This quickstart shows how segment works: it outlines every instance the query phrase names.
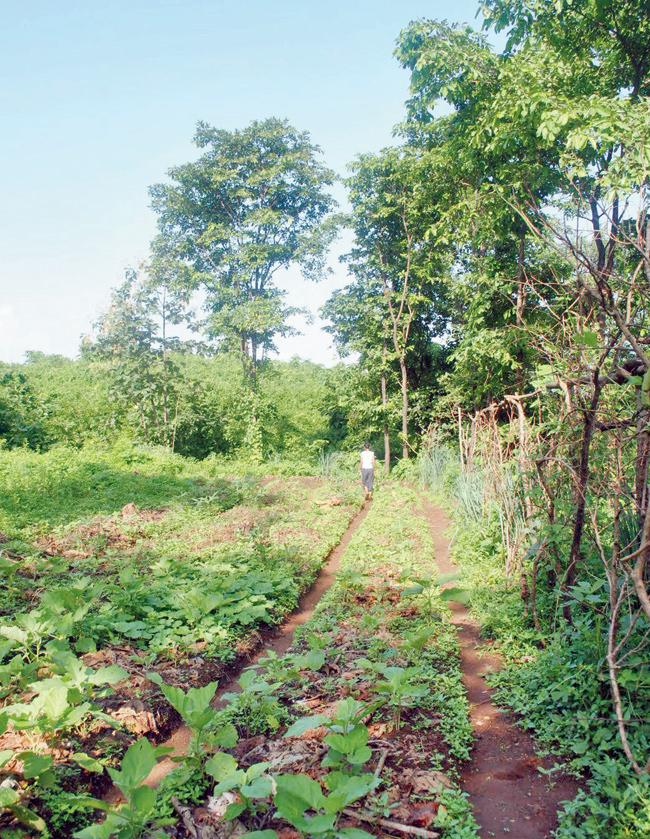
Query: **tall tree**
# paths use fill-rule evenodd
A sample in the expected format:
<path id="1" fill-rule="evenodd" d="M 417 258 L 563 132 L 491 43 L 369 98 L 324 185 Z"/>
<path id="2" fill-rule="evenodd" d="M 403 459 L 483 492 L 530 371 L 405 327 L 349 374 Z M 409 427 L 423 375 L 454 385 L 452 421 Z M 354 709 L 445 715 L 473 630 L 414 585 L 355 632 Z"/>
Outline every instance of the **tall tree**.
<path id="1" fill-rule="evenodd" d="M 320 162 L 320 149 L 312 143 L 307 132 L 299 132 L 286 121 L 272 118 L 253 122 L 242 130 L 226 131 L 199 122 L 194 140 L 198 148 L 204 150 L 197 160 L 168 170 L 170 182 L 151 187 L 152 205 L 159 218 L 159 235 L 154 243 L 154 251 L 191 269 L 190 287 L 204 290 L 208 332 L 227 348 L 235 347 L 240 351 L 247 373 L 254 379 L 261 357 L 273 347 L 274 338 L 289 332 L 288 317 L 297 310 L 287 304 L 286 295 L 275 283 L 276 272 L 297 264 L 308 278 L 318 279 L 325 271 L 325 254 L 335 228 L 325 220 L 335 204 L 327 189 L 334 181 L 333 173 Z"/>
<path id="2" fill-rule="evenodd" d="M 156 273 L 139 276 L 134 270 L 127 271 L 124 283 L 114 291 L 109 309 L 97 323 L 95 340 L 84 344 L 84 352 L 107 362 L 111 379 L 111 387 L 116 404 L 124 411 L 135 410 L 140 432 L 146 439 L 174 447 L 176 418 L 177 372 L 171 353 L 182 348 L 182 341 L 170 332 L 170 326 L 180 324 L 187 320 L 186 300 L 167 284 L 159 266 Z"/>
<path id="3" fill-rule="evenodd" d="M 354 245 L 346 260 L 358 283 L 365 284 L 371 294 L 380 288 L 385 318 L 378 339 L 383 351 L 386 333 L 389 337 L 391 356 L 398 362 L 400 372 L 402 457 L 409 458 L 409 382 L 408 357 L 413 344 L 416 324 L 431 334 L 442 334 L 446 324 L 442 290 L 444 286 L 442 276 L 446 270 L 445 253 L 427 233 L 431 224 L 430 207 L 424 196 L 423 184 L 427 177 L 416 155 L 408 147 L 383 150 L 380 154 L 361 156 L 352 167 L 353 173 L 348 181 L 350 201 L 352 206 L 351 224 L 355 237 Z"/>
<path id="4" fill-rule="evenodd" d="M 513 199 L 523 204 L 533 196 L 540 203 L 557 190 L 560 181 L 556 149 L 540 140 L 534 124 L 524 115 L 537 93 L 531 81 L 529 90 L 515 88 L 511 64 L 492 50 L 485 38 L 468 28 L 422 19 L 411 24 L 400 34 L 396 54 L 401 63 L 411 71 L 411 89 L 405 133 L 435 174 L 429 182 L 445 186 L 427 192 L 439 211 L 431 233 L 454 250 L 454 269 L 450 276 L 450 295 L 454 301 L 453 340 L 455 365 L 451 386 L 459 403 L 473 410 L 512 389 L 522 390 L 530 379 L 535 360 L 523 328 L 530 318 L 543 315 L 547 301 L 530 291 L 530 274 L 544 269 L 548 257 L 533 240 L 519 210 L 512 206 Z M 446 100 L 448 111 L 440 114 L 440 102 Z M 523 70 L 531 60 L 530 54 L 520 63 Z"/>
<path id="5" fill-rule="evenodd" d="M 384 443 L 384 470 L 387 475 L 390 471 L 391 451 L 391 411 L 389 406 L 388 383 L 392 365 L 391 332 L 382 285 L 365 276 L 358 277 L 345 287 L 334 292 L 321 310 L 321 315 L 330 322 L 325 329 L 333 335 L 336 347 L 343 356 L 357 354 L 360 367 L 370 373 L 374 382 L 379 384 L 380 420 Z"/>

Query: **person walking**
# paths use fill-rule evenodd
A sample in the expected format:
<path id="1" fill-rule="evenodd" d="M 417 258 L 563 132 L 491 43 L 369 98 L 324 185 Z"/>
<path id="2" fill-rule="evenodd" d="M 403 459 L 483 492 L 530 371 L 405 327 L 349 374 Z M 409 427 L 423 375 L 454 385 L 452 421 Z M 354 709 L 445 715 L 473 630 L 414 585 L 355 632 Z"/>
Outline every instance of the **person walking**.
<path id="1" fill-rule="evenodd" d="M 365 442 L 363 451 L 361 453 L 360 458 L 361 480 L 365 493 L 366 500 L 372 498 L 374 478 L 375 454 L 370 448 L 370 444 Z"/>

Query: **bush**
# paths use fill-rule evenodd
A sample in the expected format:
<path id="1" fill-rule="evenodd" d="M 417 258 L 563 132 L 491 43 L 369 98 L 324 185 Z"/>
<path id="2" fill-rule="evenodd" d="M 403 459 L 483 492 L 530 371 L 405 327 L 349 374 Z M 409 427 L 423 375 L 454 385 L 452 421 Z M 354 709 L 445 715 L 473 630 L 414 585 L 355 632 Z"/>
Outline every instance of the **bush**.
<path id="1" fill-rule="evenodd" d="M 650 836 L 650 777 L 647 773 L 642 776 L 636 775 L 624 761 L 607 757 L 594 763 L 591 777 L 587 784 L 587 788 L 580 791 L 575 799 L 567 804 L 562 814 L 559 827 L 555 835 L 557 839 L 638 839 Z"/>
<path id="2" fill-rule="evenodd" d="M 419 469 L 417 460 L 408 458 L 409 459 L 404 459 L 399 460 L 392 469 L 392 478 L 410 481 L 415 480 L 419 477 Z"/>

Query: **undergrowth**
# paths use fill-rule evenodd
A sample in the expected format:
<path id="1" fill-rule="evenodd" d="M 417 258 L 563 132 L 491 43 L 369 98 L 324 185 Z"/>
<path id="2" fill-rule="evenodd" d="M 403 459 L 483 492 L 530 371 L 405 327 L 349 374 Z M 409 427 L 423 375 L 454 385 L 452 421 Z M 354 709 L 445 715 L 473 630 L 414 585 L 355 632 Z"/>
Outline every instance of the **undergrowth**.
<path id="1" fill-rule="evenodd" d="M 157 673 L 148 674 L 192 732 L 188 753 L 155 791 L 142 785 L 160 753 L 144 738 L 131 745 L 119 767 L 107 770 L 126 798 L 124 804 L 110 808 L 104 820 L 84 827 L 83 805 L 71 793 L 45 792 L 41 800 L 43 813 L 52 819 L 50 836 L 74 835 L 80 839 L 106 839 L 110 836 L 168 835 L 176 819 L 179 802 L 201 820 L 213 808 L 221 809 L 236 830 L 263 831 L 256 836 L 276 839 L 287 826 L 312 839 L 365 839 L 381 828 L 377 820 L 385 819 L 429 828 L 447 839 L 476 839 L 477 829 L 466 797 L 458 787 L 459 770 L 469 754 L 472 738 L 455 631 L 432 574 L 432 539 L 413 490 L 396 483 L 386 484 L 342 556 L 340 573 L 308 622 L 301 627 L 291 649 L 284 655 L 269 654 L 241 675 L 239 692 L 224 695 L 225 707 L 215 711 L 212 702 L 217 684 L 184 690 L 165 684 Z"/>
<path id="2" fill-rule="evenodd" d="M 300 593 L 311 583 L 328 553 L 339 540 L 361 499 L 346 481 L 227 473 L 221 463 L 192 461 L 156 448 L 119 444 L 112 449 L 52 449 L 43 455 L 21 450 L 0 453 L 0 491 L 3 497 L 0 545 L 0 771 L 5 779 L 23 778 L 19 787 L 0 793 L 0 808 L 34 826 L 46 817 L 56 837 L 67 835 L 87 817 L 73 793 L 92 787 L 92 779 L 114 765 L 137 733 L 160 739 L 179 719 L 144 674 L 150 671 L 162 673 L 166 681 L 187 686 L 206 684 L 228 663 L 258 643 L 257 629 L 275 625 L 297 605 Z M 86 773 L 57 793 L 56 776 L 63 766 Z M 115 744 L 115 754 L 106 752 L 107 741 Z M 35 810 L 24 811 L 28 800 Z"/>
<path id="3" fill-rule="evenodd" d="M 481 626 L 483 636 L 494 640 L 504 659 L 504 668 L 489 677 L 496 689 L 495 700 L 519 714 L 521 724 L 533 733 L 540 749 L 558 757 L 557 767 L 574 772 L 584 783 L 576 798 L 563 806 L 556 839 L 638 839 L 650 835 L 650 780 L 648 775 L 635 775 L 623 754 L 610 699 L 606 665 L 606 626 L 600 617 L 607 594 L 596 573 L 590 574 L 587 563 L 583 579 L 572 592 L 576 616 L 572 627 L 558 619 L 558 603 L 555 591 L 538 591 L 539 630 L 535 629 L 522 601 L 518 580 L 508 584 L 504 574 L 504 553 L 498 516 L 493 510 L 485 510 L 478 518 L 468 515 L 468 501 L 450 506 L 455 524 L 452 546 L 453 558 L 461 570 L 463 583 L 471 590 L 471 611 Z M 625 673 L 620 673 L 624 705 L 633 747 L 638 754 L 650 754 L 650 685 L 645 668 L 631 669 L 636 662 L 631 660 L 627 683 Z M 457 499 L 458 471 L 452 458 L 423 466 L 423 478 L 432 480 L 433 490 L 450 492 Z"/>

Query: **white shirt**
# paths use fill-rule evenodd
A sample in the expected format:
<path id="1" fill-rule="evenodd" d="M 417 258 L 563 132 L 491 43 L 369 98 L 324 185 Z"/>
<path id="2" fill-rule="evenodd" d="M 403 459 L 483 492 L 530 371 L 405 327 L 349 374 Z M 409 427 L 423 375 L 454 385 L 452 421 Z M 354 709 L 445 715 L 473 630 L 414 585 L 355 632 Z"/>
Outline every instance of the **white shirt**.
<path id="1" fill-rule="evenodd" d="M 374 469 L 374 464 L 375 457 L 373 451 L 364 449 L 361 453 L 361 469 Z"/>

